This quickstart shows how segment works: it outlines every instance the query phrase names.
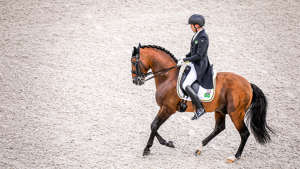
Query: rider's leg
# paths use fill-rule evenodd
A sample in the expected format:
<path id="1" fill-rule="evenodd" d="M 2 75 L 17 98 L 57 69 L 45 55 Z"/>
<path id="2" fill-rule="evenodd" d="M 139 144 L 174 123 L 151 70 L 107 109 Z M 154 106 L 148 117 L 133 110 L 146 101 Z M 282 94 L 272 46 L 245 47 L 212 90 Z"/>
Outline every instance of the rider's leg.
<path id="1" fill-rule="evenodd" d="M 194 67 L 194 64 L 190 62 L 189 64 L 190 68 L 190 70 L 186 77 L 186 78 L 183 83 L 182 86 L 182 87 L 185 91 L 186 86 L 190 85 L 197 80 L 197 75 L 196 71 Z"/>
<path id="2" fill-rule="evenodd" d="M 205 114 L 205 111 L 200 100 L 195 92 L 190 86 L 196 79 L 197 81 L 197 74 L 193 64 L 191 63 L 189 63 L 189 65 L 191 68 L 191 69 L 184 82 L 182 86 L 185 91 L 189 96 L 192 100 L 193 103 L 196 107 L 196 111 L 195 116 L 191 119 L 193 120 L 198 119 L 201 115 Z"/>
<path id="3" fill-rule="evenodd" d="M 195 116 L 191 119 L 193 120 L 198 119 L 198 118 L 206 113 L 200 100 L 197 95 L 194 91 L 190 86 L 186 86 L 185 90 L 186 92 L 192 100 L 192 102 L 196 107 L 196 111 Z"/>

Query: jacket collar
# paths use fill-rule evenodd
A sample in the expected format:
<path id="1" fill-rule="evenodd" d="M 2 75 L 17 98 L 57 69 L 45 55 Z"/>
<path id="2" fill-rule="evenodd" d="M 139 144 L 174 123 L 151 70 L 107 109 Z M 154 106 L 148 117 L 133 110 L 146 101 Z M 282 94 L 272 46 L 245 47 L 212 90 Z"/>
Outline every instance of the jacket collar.
<path id="1" fill-rule="evenodd" d="M 203 27 L 199 32 L 195 33 L 195 34 L 192 39 L 191 44 L 192 42 L 192 46 L 195 42 L 195 40 L 199 38 L 200 35 L 201 37 L 201 32 L 204 32 L 205 30 Z"/>

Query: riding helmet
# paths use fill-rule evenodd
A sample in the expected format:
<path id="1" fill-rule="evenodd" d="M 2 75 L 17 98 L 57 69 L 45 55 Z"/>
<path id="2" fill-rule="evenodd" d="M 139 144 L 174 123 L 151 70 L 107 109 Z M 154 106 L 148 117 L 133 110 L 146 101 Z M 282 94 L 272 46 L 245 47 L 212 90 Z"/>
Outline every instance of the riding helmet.
<path id="1" fill-rule="evenodd" d="M 191 16 L 188 21 L 188 24 L 197 24 L 201 27 L 203 27 L 205 24 L 205 20 L 203 16 L 199 14 L 195 14 Z"/>

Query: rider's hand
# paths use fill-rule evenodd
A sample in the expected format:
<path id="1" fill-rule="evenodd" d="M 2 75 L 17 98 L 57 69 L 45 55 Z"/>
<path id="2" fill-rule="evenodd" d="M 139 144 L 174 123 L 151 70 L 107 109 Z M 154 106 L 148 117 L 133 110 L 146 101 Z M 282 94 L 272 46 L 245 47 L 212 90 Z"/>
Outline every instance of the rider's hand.
<path id="1" fill-rule="evenodd" d="M 177 65 L 178 66 L 182 65 L 184 63 L 183 58 L 182 58 L 178 60 Z"/>

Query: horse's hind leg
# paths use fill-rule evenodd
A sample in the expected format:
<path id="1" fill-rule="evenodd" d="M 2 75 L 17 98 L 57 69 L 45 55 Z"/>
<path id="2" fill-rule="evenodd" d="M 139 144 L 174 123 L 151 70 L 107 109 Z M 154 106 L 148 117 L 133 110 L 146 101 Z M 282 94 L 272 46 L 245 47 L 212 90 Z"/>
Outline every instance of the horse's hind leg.
<path id="1" fill-rule="evenodd" d="M 241 138 L 241 142 L 237 152 L 235 155 L 235 156 L 228 157 L 227 161 L 225 162 L 230 163 L 231 163 L 235 161 L 235 160 L 240 158 L 250 133 L 247 127 L 244 122 L 244 118 L 245 112 L 239 113 L 234 112 L 229 114 L 231 118 L 231 119 L 239 133 Z"/>
<path id="2" fill-rule="evenodd" d="M 222 114 L 221 112 L 216 111 L 215 114 L 215 122 L 216 120 L 214 131 L 206 138 L 205 138 L 199 146 L 200 147 L 196 150 L 195 155 L 199 155 L 201 152 L 203 147 L 207 145 L 212 139 L 225 129 L 225 120 L 226 114 Z"/>

